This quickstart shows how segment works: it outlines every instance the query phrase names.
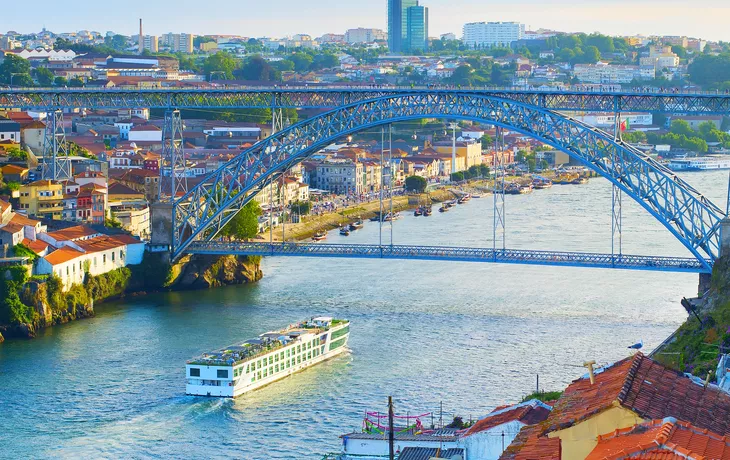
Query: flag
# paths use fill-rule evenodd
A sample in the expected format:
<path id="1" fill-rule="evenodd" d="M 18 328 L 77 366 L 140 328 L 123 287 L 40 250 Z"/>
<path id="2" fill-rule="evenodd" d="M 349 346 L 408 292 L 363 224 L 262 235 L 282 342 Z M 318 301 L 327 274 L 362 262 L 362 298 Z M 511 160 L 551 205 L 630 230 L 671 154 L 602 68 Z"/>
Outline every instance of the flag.
<path id="1" fill-rule="evenodd" d="M 620 131 L 623 132 L 628 130 L 629 128 L 629 121 L 627 120 L 625 120 L 621 122 L 620 127 Z"/>

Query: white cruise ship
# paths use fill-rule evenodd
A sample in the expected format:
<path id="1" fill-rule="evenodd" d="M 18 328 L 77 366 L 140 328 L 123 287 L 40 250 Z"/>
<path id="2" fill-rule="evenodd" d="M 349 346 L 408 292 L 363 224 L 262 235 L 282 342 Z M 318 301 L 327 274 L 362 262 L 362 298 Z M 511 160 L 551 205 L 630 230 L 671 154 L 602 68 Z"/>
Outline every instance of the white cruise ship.
<path id="1" fill-rule="evenodd" d="M 675 159 L 671 160 L 667 165 L 668 168 L 674 171 L 694 171 L 717 170 L 730 169 L 730 156 L 723 156 L 712 156 L 689 158 Z"/>
<path id="2" fill-rule="evenodd" d="M 281 330 L 268 332 L 256 338 L 209 353 L 187 362 L 186 367 L 186 394 L 193 395 L 223 397 L 235 397 L 269 384 L 328 359 L 345 351 L 349 335 L 349 321 L 335 319 L 328 317 L 317 317 L 310 320 L 291 325 Z"/>

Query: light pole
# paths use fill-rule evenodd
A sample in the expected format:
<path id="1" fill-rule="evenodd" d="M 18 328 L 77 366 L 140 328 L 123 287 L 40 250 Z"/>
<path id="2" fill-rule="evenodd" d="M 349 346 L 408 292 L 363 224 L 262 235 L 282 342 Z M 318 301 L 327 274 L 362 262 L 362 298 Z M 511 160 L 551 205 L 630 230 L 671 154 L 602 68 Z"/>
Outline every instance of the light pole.
<path id="1" fill-rule="evenodd" d="M 13 83 L 13 78 L 16 76 L 25 75 L 22 73 L 10 73 L 10 86 L 12 89 Z"/>
<path id="2" fill-rule="evenodd" d="M 449 126 L 452 130 L 452 174 L 456 172 L 458 172 L 456 165 L 456 129 L 458 125 L 457 123 L 453 122 Z"/>

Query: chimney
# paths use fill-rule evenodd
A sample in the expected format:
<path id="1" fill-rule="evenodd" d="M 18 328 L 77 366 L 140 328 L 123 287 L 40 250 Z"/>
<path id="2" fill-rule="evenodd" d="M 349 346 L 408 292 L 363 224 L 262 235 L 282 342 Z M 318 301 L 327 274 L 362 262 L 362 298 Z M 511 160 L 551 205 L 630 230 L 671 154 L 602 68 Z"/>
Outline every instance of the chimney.
<path id="1" fill-rule="evenodd" d="M 589 377 L 591 385 L 595 384 L 595 380 L 594 367 L 596 363 L 595 361 L 588 361 L 582 365 L 588 369 Z"/>
<path id="2" fill-rule="evenodd" d="M 143 27 L 142 18 L 140 18 L 139 21 L 139 39 L 138 52 L 141 56 L 144 50 L 144 42 Z"/>

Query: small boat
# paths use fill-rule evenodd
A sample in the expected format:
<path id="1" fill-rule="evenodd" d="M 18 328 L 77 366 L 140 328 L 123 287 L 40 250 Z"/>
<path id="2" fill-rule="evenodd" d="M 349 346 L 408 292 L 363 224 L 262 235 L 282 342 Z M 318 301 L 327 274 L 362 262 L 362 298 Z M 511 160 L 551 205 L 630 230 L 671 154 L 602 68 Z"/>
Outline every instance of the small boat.
<path id="1" fill-rule="evenodd" d="M 432 208 L 430 207 L 425 207 L 423 211 L 423 216 L 431 216 L 432 214 Z"/>
<path id="2" fill-rule="evenodd" d="M 356 222 L 352 223 L 349 225 L 349 229 L 352 231 L 357 230 L 363 228 L 364 224 L 362 220 L 363 219 L 358 219 Z"/>
<path id="3" fill-rule="evenodd" d="M 348 236 L 350 235 L 350 231 L 349 226 L 343 226 L 345 227 L 341 227 L 339 233 L 344 236 Z"/>
<path id="4" fill-rule="evenodd" d="M 540 178 L 535 178 L 532 183 L 532 186 L 536 189 L 547 189 L 552 187 L 553 183 L 550 179 L 539 177 Z"/>
<path id="5" fill-rule="evenodd" d="M 570 182 L 571 184 L 576 185 L 580 185 L 588 183 L 588 178 L 584 177 L 580 176 L 582 177 L 579 177 Z"/>
<path id="6" fill-rule="evenodd" d="M 482 197 L 482 196 L 477 194 L 475 194 L 470 197 L 477 199 L 483 198 Z"/>
<path id="7" fill-rule="evenodd" d="M 444 213 L 444 212 L 448 212 L 449 208 L 448 206 L 444 205 L 439 208 L 439 212 Z"/>
<path id="8" fill-rule="evenodd" d="M 471 196 L 468 194 L 466 194 L 462 196 L 457 200 L 458 205 L 459 204 L 463 204 L 467 202 L 471 199 Z"/>
<path id="9" fill-rule="evenodd" d="M 521 185 L 519 188 L 519 194 L 527 194 L 532 193 L 533 189 L 533 188 L 531 184 L 526 184 L 528 185 Z"/>
<path id="10" fill-rule="evenodd" d="M 317 231 L 312 237 L 312 240 L 315 241 L 321 241 L 325 239 L 326 239 L 327 234 L 325 231 L 319 230 L 321 231 Z"/>
<path id="11" fill-rule="evenodd" d="M 422 216 L 423 214 L 423 212 L 421 208 L 420 207 L 415 210 L 414 211 L 414 215 L 415 217 Z"/>

